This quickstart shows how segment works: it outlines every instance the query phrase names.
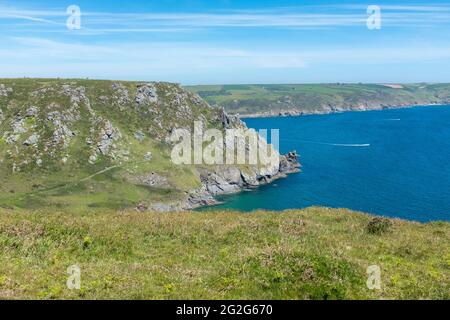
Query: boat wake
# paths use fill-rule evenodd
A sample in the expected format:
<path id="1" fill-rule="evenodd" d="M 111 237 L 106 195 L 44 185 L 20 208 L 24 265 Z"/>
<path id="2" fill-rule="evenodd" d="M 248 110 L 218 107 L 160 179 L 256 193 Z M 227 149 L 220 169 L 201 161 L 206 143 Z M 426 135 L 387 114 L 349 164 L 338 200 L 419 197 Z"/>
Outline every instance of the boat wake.
<path id="1" fill-rule="evenodd" d="M 333 146 L 348 147 L 370 147 L 370 144 L 341 144 L 331 143 L 333 144 L 328 144 Z"/>

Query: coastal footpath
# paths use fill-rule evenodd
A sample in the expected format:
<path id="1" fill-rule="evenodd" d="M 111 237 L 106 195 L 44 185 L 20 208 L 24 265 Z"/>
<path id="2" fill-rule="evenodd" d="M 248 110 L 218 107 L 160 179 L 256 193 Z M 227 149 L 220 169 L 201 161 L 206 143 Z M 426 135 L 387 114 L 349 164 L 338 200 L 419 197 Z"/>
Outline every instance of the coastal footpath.
<path id="1" fill-rule="evenodd" d="M 197 93 L 212 105 L 223 107 L 228 113 L 245 117 L 297 116 L 315 114 L 324 114 L 349 111 L 381 110 L 385 109 L 406 107 L 450 104 L 450 84 L 434 84 L 423 83 L 419 84 L 294 84 L 272 85 L 231 85 L 197 86 L 185 87 L 191 91 Z"/>

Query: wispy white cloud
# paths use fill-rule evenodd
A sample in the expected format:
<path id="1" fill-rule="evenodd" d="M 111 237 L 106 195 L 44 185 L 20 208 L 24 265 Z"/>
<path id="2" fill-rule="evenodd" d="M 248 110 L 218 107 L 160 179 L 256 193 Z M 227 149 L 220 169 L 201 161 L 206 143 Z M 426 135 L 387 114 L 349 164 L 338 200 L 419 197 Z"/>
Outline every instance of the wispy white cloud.
<path id="1" fill-rule="evenodd" d="M 241 79 L 246 76 L 258 79 L 258 75 L 266 74 L 268 79 L 277 72 L 290 75 L 303 74 L 312 74 L 318 69 L 322 69 L 324 80 L 331 73 L 348 66 L 358 70 L 371 65 L 376 65 L 371 70 L 378 71 L 380 67 L 405 65 L 404 70 L 412 69 L 414 65 L 442 61 L 446 66 L 450 61 L 450 46 L 444 33 L 450 26 L 450 6 L 408 6 L 390 5 L 382 6 L 383 32 L 369 32 L 366 28 L 366 6 L 354 6 L 336 5 L 336 10 L 318 6 L 261 10 L 218 11 L 205 13 L 97 12 L 84 12 L 82 7 L 82 29 L 70 33 L 65 26 L 67 15 L 64 8 L 53 10 L 35 10 L 0 6 L 0 24 L 4 32 L 0 36 L 0 76 L 23 76 L 84 77 L 134 79 L 144 78 L 173 81 L 184 75 L 186 79 L 195 79 L 197 74 L 203 74 L 206 80 L 226 73 L 231 80 Z M 306 39 L 292 39 L 291 30 L 308 30 Z M 328 30 L 332 37 L 325 39 L 313 39 L 317 29 Z M 411 31 L 389 33 L 389 27 L 411 27 Z M 253 30 L 259 28 L 277 30 L 266 39 L 262 34 L 267 30 Z M 344 27 L 357 27 L 360 33 L 355 29 L 342 32 L 330 33 Z M 427 32 L 419 28 L 427 26 L 437 28 Z M 240 32 L 247 27 L 251 32 Z"/>
<path id="2" fill-rule="evenodd" d="M 379 6 L 385 11 L 392 11 L 415 12 L 446 12 L 450 11 L 450 6 L 448 5 L 437 4 L 433 5 L 434 4 L 428 5 L 407 5 L 387 4 L 383 4 Z M 333 7 L 342 9 L 363 10 L 368 7 L 365 5 L 353 5 L 340 4 L 333 6 L 330 6 Z"/>
<path id="3" fill-rule="evenodd" d="M 288 79 L 298 79 L 302 76 L 317 79 L 321 75 L 314 75 L 316 70 L 327 70 L 328 74 L 337 68 L 344 73 L 335 75 L 336 81 L 345 81 L 350 75 L 345 74 L 347 67 L 362 76 L 376 70 L 404 65 L 408 66 L 430 62 L 439 64 L 450 59 L 450 46 L 439 47 L 426 45 L 379 47 L 329 48 L 316 49 L 288 48 L 270 49 L 250 48 L 238 48 L 231 46 L 186 42 L 167 43 L 163 42 L 147 43 L 136 42 L 124 43 L 87 44 L 83 43 L 56 41 L 42 38 L 21 37 L 8 39 L 8 48 L 0 48 L 0 77 L 88 77 L 92 78 L 178 81 L 186 83 L 203 82 L 241 82 L 248 78 L 250 82 L 260 81 L 267 82 L 275 81 L 273 77 L 282 73 L 290 78 L 279 77 L 278 83 Z M 385 81 L 398 79 L 387 74 Z"/>
<path id="4" fill-rule="evenodd" d="M 41 23 L 56 25 L 61 25 L 61 23 L 51 20 L 52 17 L 59 16 L 63 16 L 63 12 L 51 11 L 31 10 L 23 9 L 19 9 L 15 7 L 0 5 L 0 18 L 4 19 L 8 19 L 23 20 L 34 22 Z"/>
<path id="5" fill-rule="evenodd" d="M 172 32 L 176 30 L 181 30 L 205 28 L 286 28 L 339 27 L 360 26 L 365 24 L 367 18 L 366 7 L 359 5 L 335 5 L 339 10 L 335 13 L 324 12 L 323 7 L 317 6 L 310 6 L 286 8 L 276 8 L 271 11 L 259 10 L 226 11 L 202 13 L 161 13 L 141 12 L 137 13 L 129 12 L 116 13 L 104 12 L 82 12 L 83 28 L 101 33 L 128 32 Z M 450 18 L 450 6 L 442 5 L 423 6 L 419 5 L 383 5 L 382 10 L 382 17 L 384 25 L 403 26 L 434 26 L 442 24 L 449 24 Z M 64 9 L 56 10 L 34 10 L 9 7 L 0 7 L 0 17 L 7 19 L 23 19 L 33 22 L 60 25 L 64 25 L 67 15 Z"/>
<path id="6" fill-rule="evenodd" d="M 28 61 L 44 59 L 53 64 L 66 61 L 109 63 L 113 66 L 115 61 L 120 61 L 125 64 L 131 61 L 141 63 L 150 68 L 162 69 L 211 68 L 228 66 L 251 68 L 304 68 L 311 64 L 350 63 L 361 63 L 365 64 L 419 62 L 446 59 L 450 59 L 450 46 L 438 47 L 424 44 L 407 47 L 402 46 L 370 47 L 338 47 L 318 49 L 286 48 L 261 50 L 257 48 L 249 49 L 237 48 L 230 46 L 209 45 L 204 43 L 181 42 L 171 43 L 162 42 L 144 43 L 139 42 L 123 43 L 108 43 L 100 45 L 57 41 L 41 38 L 15 37 L 10 39 L 16 46 L 11 45 L 11 49 L 0 49 L 0 56 Z"/>
<path id="7" fill-rule="evenodd" d="M 148 68 L 161 69 L 211 68 L 229 66 L 234 66 L 261 68 L 303 68 L 306 64 L 296 52 L 287 53 L 280 51 L 268 51 L 262 52 L 255 50 L 245 50 L 233 48 L 209 46 L 201 43 L 134 43 L 97 45 L 78 43 L 69 43 L 40 38 L 15 37 L 11 39 L 22 49 L 0 49 L 0 57 L 12 59 L 19 59 L 25 61 L 47 61 L 53 64 L 62 63 L 67 61 L 108 63 L 113 66 L 118 60 L 123 64 L 139 62 Z"/>

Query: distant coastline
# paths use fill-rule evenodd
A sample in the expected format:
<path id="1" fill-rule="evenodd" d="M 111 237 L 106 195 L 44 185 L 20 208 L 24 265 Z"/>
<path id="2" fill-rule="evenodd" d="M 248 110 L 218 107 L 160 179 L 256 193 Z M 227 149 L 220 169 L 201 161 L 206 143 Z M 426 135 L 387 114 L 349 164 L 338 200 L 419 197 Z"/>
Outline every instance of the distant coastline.
<path id="1" fill-rule="evenodd" d="M 446 83 L 388 84 L 347 84 L 335 83 L 333 84 L 315 84 L 249 85 L 195 86 L 185 88 L 203 97 L 210 105 L 224 108 L 228 114 L 237 115 L 242 118 L 252 118 L 325 114 L 353 111 L 361 111 L 395 109 L 419 106 L 445 105 L 450 103 L 450 84 Z"/>
<path id="2" fill-rule="evenodd" d="M 334 110 L 328 110 L 306 111 L 307 112 L 299 111 L 292 111 L 290 110 L 278 112 L 268 112 L 248 114 L 231 114 L 242 118 L 262 118 L 285 117 L 295 117 L 315 115 L 323 115 L 350 112 L 380 111 L 384 110 L 397 109 L 401 109 L 421 107 L 442 106 L 450 105 L 450 102 L 446 103 L 420 104 L 397 105 L 389 106 L 385 105 L 373 108 L 354 108 Z"/>

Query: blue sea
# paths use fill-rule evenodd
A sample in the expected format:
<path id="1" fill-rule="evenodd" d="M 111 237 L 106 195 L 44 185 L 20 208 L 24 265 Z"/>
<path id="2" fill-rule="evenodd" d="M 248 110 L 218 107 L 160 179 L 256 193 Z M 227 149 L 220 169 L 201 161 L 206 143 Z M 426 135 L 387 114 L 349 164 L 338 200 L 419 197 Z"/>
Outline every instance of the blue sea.
<path id="1" fill-rule="evenodd" d="M 450 220 L 450 106 L 429 106 L 403 109 L 393 109 L 381 111 L 351 112 L 337 114 L 276 118 L 244 119 L 248 126 L 257 129 L 280 129 L 280 152 L 285 153 L 294 149 L 301 155 L 302 172 L 277 181 L 254 191 L 218 198 L 224 202 L 218 208 L 230 208 L 248 211 L 259 209 L 280 210 L 313 206 L 324 206 L 338 208 L 348 208 L 383 216 L 394 217 L 425 222 L 433 220 Z"/>

